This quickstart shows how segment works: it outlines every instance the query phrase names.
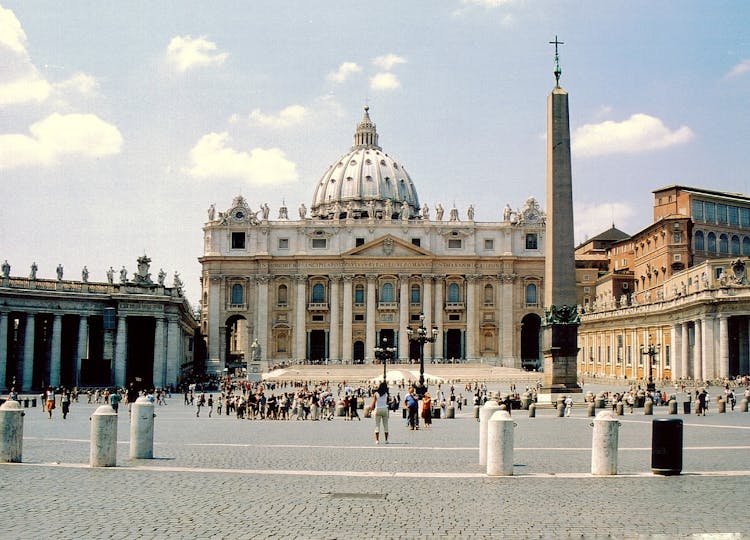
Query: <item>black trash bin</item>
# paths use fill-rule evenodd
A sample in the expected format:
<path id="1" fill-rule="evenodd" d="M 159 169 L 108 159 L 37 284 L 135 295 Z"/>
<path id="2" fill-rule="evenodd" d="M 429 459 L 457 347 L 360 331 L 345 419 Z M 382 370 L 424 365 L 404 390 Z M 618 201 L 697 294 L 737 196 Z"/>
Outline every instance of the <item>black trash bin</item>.
<path id="1" fill-rule="evenodd" d="M 686 401 L 684 402 L 683 403 L 683 410 L 684 414 L 690 414 L 692 402 L 690 401 Z"/>
<path id="2" fill-rule="evenodd" d="M 24 408 L 28 408 L 29 406 L 29 400 L 28 398 L 24 398 L 23 403 Z"/>
<path id="3" fill-rule="evenodd" d="M 652 473 L 662 475 L 679 475 L 682 469 L 683 437 L 683 422 L 681 419 L 669 418 L 659 418 L 652 421 Z"/>

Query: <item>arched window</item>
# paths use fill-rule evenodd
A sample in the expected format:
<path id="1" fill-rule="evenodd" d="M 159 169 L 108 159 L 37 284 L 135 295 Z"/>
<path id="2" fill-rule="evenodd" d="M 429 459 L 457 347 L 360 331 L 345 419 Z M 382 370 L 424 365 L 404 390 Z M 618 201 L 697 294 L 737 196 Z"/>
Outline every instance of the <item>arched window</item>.
<path id="1" fill-rule="evenodd" d="M 731 254 L 734 255 L 740 255 L 740 241 L 739 236 L 735 235 L 731 237 Z"/>
<path id="2" fill-rule="evenodd" d="M 743 236 L 742 247 L 742 254 L 745 256 L 750 256 L 750 237 L 745 236 L 744 238 Z"/>
<path id="3" fill-rule="evenodd" d="M 419 304 L 421 301 L 421 291 L 419 285 L 412 285 L 411 288 L 411 303 L 414 304 Z"/>
<path id="4" fill-rule="evenodd" d="M 459 285 L 455 283 L 451 283 L 448 287 L 448 302 L 456 303 L 460 301 L 460 290 Z"/>
<path id="5" fill-rule="evenodd" d="M 494 303 L 494 289 L 492 285 L 488 284 L 484 286 L 484 304 L 487 305 L 493 305 Z"/>
<path id="6" fill-rule="evenodd" d="M 729 254 L 729 244 L 728 237 L 725 233 L 720 235 L 719 244 L 719 252 L 722 254 Z"/>
<path id="7" fill-rule="evenodd" d="M 322 283 L 316 283 L 312 289 L 312 303 L 321 303 L 325 302 L 325 289 Z"/>
<path id="8" fill-rule="evenodd" d="M 716 237 L 714 233 L 710 232 L 707 236 L 707 250 L 711 253 L 716 253 Z"/>
<path id="9" fill-rule="evenodd" d="M 392 283 L 384 283 L 382 287 L 381 296 L 381 302 L 394 302 L 394 288 Z"/>
<path id="10" fill-rule="evenodd" d="M 364 304 L 364 293 L 365 295 L 364 286 L 362 285 L 357 285 L 355 288 L 355 300 L 354 300 L 356 304 Z"/>
<path id="11" fill-rule="evenodd" d="M 537 305 L 537 288 L 536 284 L 531 283 L 526 286 L 526 305 Z"/>
<path id="12" fill-rule="evenodd" d="M 288 302 L 288 289 L 286 285 L 283 284 L 278 287 L 278 291 L 277 295 L 278 299 L 278 304 L 281 305 L 286 305 Z"/>
<path id="13" fill-rule="evenodd" d="M 244 287 L 240 284 L 233 284 L 231 291 L 231 304 L 238 305 L 244 303 Z"/>
<path id="14" fill-rule="evenodd" d="M 705 242 L 704 235 L 703 231 L 696 231 L 694 237 L 694 249 L 697 251 L 705 251 Z"/>

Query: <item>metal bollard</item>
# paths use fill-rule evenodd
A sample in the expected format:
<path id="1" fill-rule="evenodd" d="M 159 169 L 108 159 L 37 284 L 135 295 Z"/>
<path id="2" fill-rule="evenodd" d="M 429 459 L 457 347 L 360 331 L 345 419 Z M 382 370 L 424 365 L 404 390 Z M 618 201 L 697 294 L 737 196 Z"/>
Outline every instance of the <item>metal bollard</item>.
<path id="1" fill-rule="evenodd" d="M 592 475 L 616 475 L 618 463 L 618 440 L 620 423 L 612 411 L 602 411 L 597 414 L 595 420 L 590 424 L 593 426 L 591 472 Z"/>
<path id="2" fill-rule="evenodd" d="M 536 405 L 535 403 L 531 403 L 529 406 L 529 418 L 534 418 L 536 414 Z"/>
<path id="3" fill-rule="evenodd" d="M 478 405 L 474 405 L 473 409 L 474 411 L 474 416 L 473 416 L 478 422 L 479 420 L 480 416 L 480 406 Z"/>
<path id="4" fill-rule="evenodd" d="M 136 399 L 132 406 L 130 430 L 130 450 L 129 457 L 132 459 L 153 459 L 154 423 L 154 405 L 147 397 L 141 396 Z"/>
<path id="5" fill-rule="evenodd" d="M 487 429 L 489 420 L 493 413 L 499 410 L 500 408 L 497 402 L 493 400 L 489 400 L 480 408 L 480 430 L 479 453 L 479 465 L 486 465 L 487 451 Z"/>
<path id="6" fill-rule="evenodd" d="M 653 402 L 651 399 L 647 399 L 644 403 L 644 415 L 653 415 Z"/>
<path id="7" fill-rule="evenodd" d="M 91 417 L 90 465 L 92 467 L 109 467 L 116 466 L 117 434 L 117 414 L 110 405 L 102 405 L 95 411 Z"/>
<path id="8" fill-rule="evenodd" d="M 513 430 L 516 425 L 512 420 L 510 415 L 506 409 L 493 413 L 488 422 L 487 445 L 487 465 L 486 474 L 489 476 L 509 476 L 513 475 L 513 463 L 514 437 Z"/>
<path id="9" fill-rule="evenodd" d="M 669 413 L 671 415 L 676 415 L 678 410 L 678 404 L 676 400 L 677 399 L 670 399 L 668 403 Z"/>
<path id="10" fill-rule="evenodd" d="M 596 410 L 595 403 L 593 402 L 589 402 L 587 406 L 587 416 L 591 417 L 595 417 L 596 415 Z"/>
<path id="11" fill-rule="evenodd" d="M 8 400 L 0 406 L 0 462 L 9 462 L 20 463 L 22 460 L 23 424 L 25 414 L 19 402 L 14 400 Z"/>
<path id="12" fill-rule="evenodd" d="M 446 419 L 455 419 L 455 407 L 451 406 L 448 406 L 446 413 Z"/>
<path id="13" fill-rule="evenodd" d="M 726 413 L 726 401 L 720 397 L 717 401 L 718 407 L 718 413 Z"/>

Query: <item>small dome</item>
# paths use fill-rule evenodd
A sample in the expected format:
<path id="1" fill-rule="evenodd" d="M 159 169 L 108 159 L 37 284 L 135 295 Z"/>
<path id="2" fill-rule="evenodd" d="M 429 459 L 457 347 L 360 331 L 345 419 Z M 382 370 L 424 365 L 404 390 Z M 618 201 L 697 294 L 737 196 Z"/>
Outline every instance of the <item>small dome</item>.
<path id="1" fill-rule="evenodd" d="M 375 125 L 369 117 L 369 108 L 365 107 L 364 116 L 357 128 L 354 137 L 354 144 L 349 152 L 332 164 L 319 181 L 314 193 L 311 211 L 312 216 L 320 219 L 347 218 L 384 217 L 390 211 L 391 218 L 403 219 L 403 212 L 407 210 L 409 219 L 418 217 L 420 207 L 417 192 L 408 173 L 404 167 L 382 151 L 378 143 L 378 136 Z"/>

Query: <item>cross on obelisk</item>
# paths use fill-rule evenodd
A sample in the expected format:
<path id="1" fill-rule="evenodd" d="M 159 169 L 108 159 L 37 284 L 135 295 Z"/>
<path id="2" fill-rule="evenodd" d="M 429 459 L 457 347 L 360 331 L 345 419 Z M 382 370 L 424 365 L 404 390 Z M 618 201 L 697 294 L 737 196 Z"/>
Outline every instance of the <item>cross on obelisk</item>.
<path id="1" fill-rule="evenodd" d="M 577 382 L 577 332 L 579 321 L 576 290 L 573 225 L 572 182 L 568 95 L 559 85 L 560 70 L 557 46 L 563 43 L 556 38 L 551 44 L 555 44 L 556 84 L 548 98 L 547 167 L 547 214 L 545 248 L 544 318 L 542 325 L 542 336 L 544 363 L 543 385 L 538 394 L 539 401 L 554 401 L 566 394 L 582 392 Z"/>

